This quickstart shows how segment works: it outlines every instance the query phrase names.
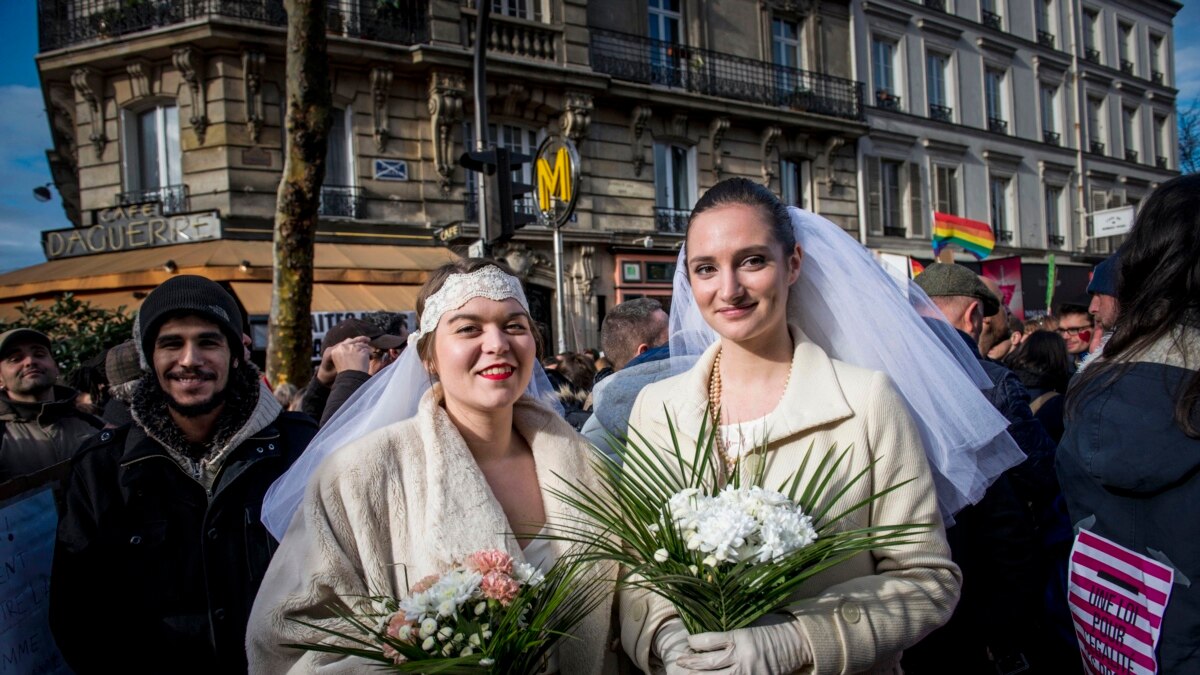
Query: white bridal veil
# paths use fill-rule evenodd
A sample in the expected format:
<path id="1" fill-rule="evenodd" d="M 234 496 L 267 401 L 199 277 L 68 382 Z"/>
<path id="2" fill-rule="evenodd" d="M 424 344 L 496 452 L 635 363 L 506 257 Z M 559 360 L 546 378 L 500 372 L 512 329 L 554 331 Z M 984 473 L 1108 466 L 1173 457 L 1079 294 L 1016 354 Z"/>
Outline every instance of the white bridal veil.
<path id="1" fill-rule="evenodd" d="M 416 343 L 420 335 L 433 330 L 443 312 L 456 309 L 475 297 L 488 297 L 496 301 L 513 296 L 528 310 L 527 302 L 517 280 L 492 266 L 474 273 L 452 275 L 442 288 L 427 300 L 421 323 L 421 330 L 410 335 L 408 345 L 397 360 L 376 374 L 357 390 L 320 430 L 300 457 L 267 491 L 262 510 L 262 522 L 277 540 L 282 539 L 304 495 L 309 479 L 326 456 L 338 449 L 381 428 L 413 417 L 425 392 L 432 386 L 432 381 L 417 352 Z M 535 362 L 532 377 L 526 393 L 561 414 L 562 408 L 542 366 Z M 465 279 L 464 283 L 455 284 L 457 279 Z"/>
<path id="2" fill-rule="evenodd" d="M 910 282 L 906 294 L 864 247 L 829 220 L 791 206 L 792 226 L 804 255 L 799 279 L 790 289 L 787 318 L 834 359 L 888 374 L 905 400 L 922 436 L 944 518 L 948 518 L 967 505 L 978 501 L 999 474 L 1024 460 L 1024 455 L 1007 432 L 1008 421 L 988 401 L 979 390 L 993 386 L 978 361 L 923 290 Z M 670 353 L 684 365 L 691 362 L 718 338 L 697 307 L 687 275 L 684 248 L 678 258 L 670 317 Z"/>

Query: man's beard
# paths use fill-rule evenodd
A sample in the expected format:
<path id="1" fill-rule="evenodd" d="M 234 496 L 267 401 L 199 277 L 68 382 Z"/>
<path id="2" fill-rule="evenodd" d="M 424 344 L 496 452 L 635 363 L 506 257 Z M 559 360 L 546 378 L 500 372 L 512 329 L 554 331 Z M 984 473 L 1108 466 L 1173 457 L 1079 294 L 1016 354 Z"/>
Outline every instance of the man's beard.
<path id="1" fill-rule="evenodd" d="M 194 418 L 206 415 L 218 409 L 228 399 L 228 385 L 223 389 L 214 393 L 208 400 L 193 404 L 183 404 L 178 402 L 168 393 L 164 391 L 167 404 L 172 410 L 186 418 Z"/>

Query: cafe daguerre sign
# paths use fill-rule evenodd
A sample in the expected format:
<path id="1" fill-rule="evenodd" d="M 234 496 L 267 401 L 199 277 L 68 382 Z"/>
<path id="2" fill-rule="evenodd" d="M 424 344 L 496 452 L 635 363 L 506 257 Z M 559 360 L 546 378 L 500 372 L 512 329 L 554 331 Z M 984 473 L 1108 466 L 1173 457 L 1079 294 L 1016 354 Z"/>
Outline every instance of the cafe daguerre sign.
<path id="1" fill-rule="evenodd" d="M 181 214 L 162 215 L 160 203 L 146 203 L 100 209 L 95 212 L 97 224 L 91 227 L 44 231 L 41 238 L 47 260 L 219 239 L 221 235 L 221 222 L 216 211 Z"/>

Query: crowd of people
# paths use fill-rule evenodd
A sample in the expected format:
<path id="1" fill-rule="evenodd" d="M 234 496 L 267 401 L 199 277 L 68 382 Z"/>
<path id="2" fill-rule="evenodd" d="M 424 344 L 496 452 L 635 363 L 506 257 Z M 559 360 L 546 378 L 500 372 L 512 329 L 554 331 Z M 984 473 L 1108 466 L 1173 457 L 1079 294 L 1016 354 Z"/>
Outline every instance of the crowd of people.
<path id="1" fill-rule="evenodd" d="M 565 543 L 544 535 L 557 525 L 584 518 L 561 499 L 563 486 L 596 486 L 593 451 L 621 460 L 622 440 L 635 432 L 648 442 L 693 441 L 715 428 L 714 460 L 725 475 L 755 465 L 772 486 L 813 470 L 801 460 L 812 445 L 850 447 L 839 476 L 853 502 L 870 496 L 870 486 L 907 481 L 845 527 L 923 523 L 929 531 L 898 546 L 881 546 L 817 575 L 778 620 L 724 633 L 689 635 L 670 603 L 601 569 L 613 589 L 555 654 L 546 672 L 747 673 L 1084 673 L 1084 661 L 1072 618 L 1071 550 L 1082 530 L 1174 570 L 1154 657 L 1161 673 L 1200 673 L 1200 592 L 1189 585 L 1200 573 L 1193 505 L 1200 465 L 1200 175 L 1162 184 L 1143 205 L 1126 243 L 1093 269 L 1088 304 L 1062 304 L 1051 315 L 1023 321 L 1008 310 L 995 283 L 957 264 L 934 263 L 902 289 L 846 233 L 817 215 L 784 206 L 765 187 L 744 179 L 723 180 L 701 197 L 690 218 L 670 308 L 643 297 L 613 306 L 602 322 L 599 349 L 548 355 L 519 280 L 495 260 L 463 259 L 432 272 L 417 301 L 418 326 L 406 326 L 402 315 L 346 320 L 328 331 L 310 383 L 271 388 L 250 358 L 247 318 L 230 292 L 198 276 L 175 276 L 146 295 L 130 338 L 63 378 L 48 335 L 23 327 L 0 334 L 0 489 L 53 484 L 59 516 L 50 589 L 50 624 L 59 649 L 74 672 L 352 672 L 367 666 L 345 656 L 287 647 L 329 638 L 317 628 L 368 594 L 405 595 L 407 581 L 438 573 L 472 552 L 495 547 L 544 570 L 565 554 Z"/>

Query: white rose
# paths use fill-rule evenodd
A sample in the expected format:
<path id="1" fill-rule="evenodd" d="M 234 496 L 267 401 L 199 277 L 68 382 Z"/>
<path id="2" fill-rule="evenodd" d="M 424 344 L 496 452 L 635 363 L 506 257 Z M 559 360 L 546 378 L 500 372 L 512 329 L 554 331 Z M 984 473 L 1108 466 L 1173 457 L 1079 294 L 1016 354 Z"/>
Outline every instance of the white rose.
<path id="1" fill-rule="evenodd" d="M 656 562 L 661 563 L 666 562 L 669 558 L 669 554 L 665 548 L 661 548 L 654 552 L 654 558 Z"/>

